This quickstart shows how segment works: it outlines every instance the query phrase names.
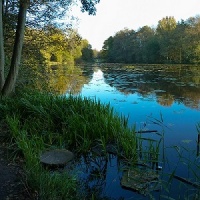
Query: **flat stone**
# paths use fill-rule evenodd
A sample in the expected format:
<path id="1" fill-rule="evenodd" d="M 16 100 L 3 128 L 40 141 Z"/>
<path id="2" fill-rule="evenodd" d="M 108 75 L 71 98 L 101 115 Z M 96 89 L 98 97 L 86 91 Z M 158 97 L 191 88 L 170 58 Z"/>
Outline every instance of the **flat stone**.
<path id="1" fill-rule="evenodd" d="M 40 158 L 40 162 L 44 164 L 51 165 L 64 165 L 70 161 L 74 158 L 74 154 L 71 152 L 67 150 L 63 149 L 54 149 L 56 150 L 52 150 L 42 153 L 44 154 L 41 154 Z"/>
<path id="2" fill-rule="evenodd" d="M 123 187 L 131 189 L 143 194 L 154 190 L 159 190 L 160 185 L 159 184 L 159 176 L 155 171 L 151 170 L 148 169 L 144 170 L 138 168 L 136 169 L 130 169 L 124 172 L 124 173 L 122 177 L 121 184 Z"/>

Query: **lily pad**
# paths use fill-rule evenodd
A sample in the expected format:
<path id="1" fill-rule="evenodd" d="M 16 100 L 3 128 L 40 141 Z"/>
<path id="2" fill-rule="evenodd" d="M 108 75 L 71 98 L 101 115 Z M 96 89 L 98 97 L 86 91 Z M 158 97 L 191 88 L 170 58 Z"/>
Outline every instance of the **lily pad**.
<path id="1" fill-rule="evenodd" d="M 186 139 L 181 141 L 184 143 L 190 144 L 188 143 L 192 142 L 192 140 Z"/>
<path id="2" fill-rule="evenodd" d="M 56 150 L 52 150 L 42 153 L 44 154 L 41 154 L 40 158 L 40 162 L 44 164 L 51 165 L 64 165 L 70 161 L 74 158 L 74 154 L 71 152 L 67 150 L 63 149 L 54 149 Z"/>

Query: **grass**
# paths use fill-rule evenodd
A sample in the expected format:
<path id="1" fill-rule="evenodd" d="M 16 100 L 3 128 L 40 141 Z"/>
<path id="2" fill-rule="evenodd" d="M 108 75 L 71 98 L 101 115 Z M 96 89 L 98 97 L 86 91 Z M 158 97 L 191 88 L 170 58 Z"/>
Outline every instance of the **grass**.
<path id="1" fill-rule="evenodd" d="M 97 144 L 101 145 L 104 151 L 106 151 L 106 144 L 115 144 L 119 152 L 123 152 L 124 157 L 136 159 L 136 150 L 137 144 L 135 130 L 128 127 L 127 119 L 114 113 L 113 109 L 108 105 L 102 105 L 99 101 L 95 101 L 79 97 L 74 97 L 56 96 L 51 94 L 32 91 L 20 91 L 18 95 L 11 98 L 1 98 L 0 105 L 0 110 L 1 114 L 0 119 L 1 124 L 5 124 L 8 130 L 7 136 L 3 137 L 12 143 L 16 148 L 16 152 L 24 157 L 28 184 L 37 192 L 40 199 L 79 199 L 76 195 L 76 188 L 77 186 L 76 175 L 70 175 L 66 173 L 62 175 L 58 173 L 52 174 L 45 170 L 40 164 L 39 157 L 44 150 L 56 148 L 65 148 L 77 154 L 86 154 Z"/>
<path id="2" fill-rule="evenodd" d="M 11 98 L 2 97 L 0 100 L 0 124 L 6 134 L 3 135 L 3 138 L 8 141 L 11 145 L 15 147 L 15 153 L 20 154 L 24 158 L 28 184 L 37 194 L 39 199 L 47 199 L 51 200 L 64 199 L 81 199 L 80 194 L 78 189 L 79 185 L 76 174 L 61 173 L 57 172 L 52 173 L 44 169 L 39 160 L 41 152 L 49 149 L 64 148 L 74 152 L 77 156 L 82 155 L 86 155 L 95 147 L 100 146 L 104 155 L 106 154 L 108 144 L 114 144 L 119 157 L 128 162 L 132 166 L 138 163 L 147 164 L 151 163 L 153 168 L 157 168 L 160 155 L 160 146 L 164 145 L 164 130 L 161 132 L 159 140 L 144 138 L 142 134 L 136 134 L 135 127 L 128 127 L 128 119 L 115 113 L 109 104 L 102 104 L 98 101 L 85 98 L 69 96 L 56 96 L 52 94 L 33 91 L 23 90 Z M 199 176 L 195 170 L 200 168 L 197 162 L 195 168 L 191 167 L 195 164 L 179 155 L 179 162 L 188 163 L 188 167 L 198 182 Z M 167 183 L 162 185 L 168 190 L 176 172 L 176 168 L 172 172 Z M 161 114 L 161 120 L 151 119 L 151 122 L 162 127 L 163 121 Z M 197 129 L 199 135 L 200 133 L 200 124 L 197 124 Z M 91 199 L 98 199 L 93 193 Z"/>

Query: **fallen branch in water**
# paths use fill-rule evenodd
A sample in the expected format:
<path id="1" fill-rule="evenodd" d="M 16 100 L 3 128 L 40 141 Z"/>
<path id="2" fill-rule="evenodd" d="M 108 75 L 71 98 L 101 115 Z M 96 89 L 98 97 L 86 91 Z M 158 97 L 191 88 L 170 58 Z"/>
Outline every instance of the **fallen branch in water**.
<path id="1" fill-rule="evenodd" d="M 157 133 L 157 130 L 146 130 L 144 131 L 137 131 L 134 133 Z"/>
<path id="2" fill-rule="evenodd" d="M 179 180 L 192 186 L 194 186 L 194 187 L 199 189 L 200 187 L 200 185 L 196 183 L 194 183 L 186 179 L 176 175 L 173 175 L 175 179 L 176 178 L 178 180 Z"/>

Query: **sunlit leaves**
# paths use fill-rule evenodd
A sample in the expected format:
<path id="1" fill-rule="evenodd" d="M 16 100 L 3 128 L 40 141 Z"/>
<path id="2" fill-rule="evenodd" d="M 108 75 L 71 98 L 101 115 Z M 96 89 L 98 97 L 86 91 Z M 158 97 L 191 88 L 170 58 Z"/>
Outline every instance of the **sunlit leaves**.
<path id="1" fill-rule="evenodd" d="M 176 22 L 175 17 L 166 17 L 161 19 L 158 23 L 157 28 L 145 26 L 137 30 L 138 31 L 124 29 L 118 32 L 113 36 L 111 36 L 106 40 L 104 41 L 104 45 L 101 52 L 101 57 L 105 59 L 108 62 L 133 63 L 196 63 L 200 63 L 200 16 L 195 16 L 197 17 L 192 17 L 185 21 Z"/>
<path id="2" fill-rule="evenodd" d="M 157 32 L 160 33 L 166 32 L 167 31 L 171 31 L 175 29 L 176 27 L 176 21 L 174 17 L 166 17 L 161 20 L 159 20 L 157 28 Z"/>

